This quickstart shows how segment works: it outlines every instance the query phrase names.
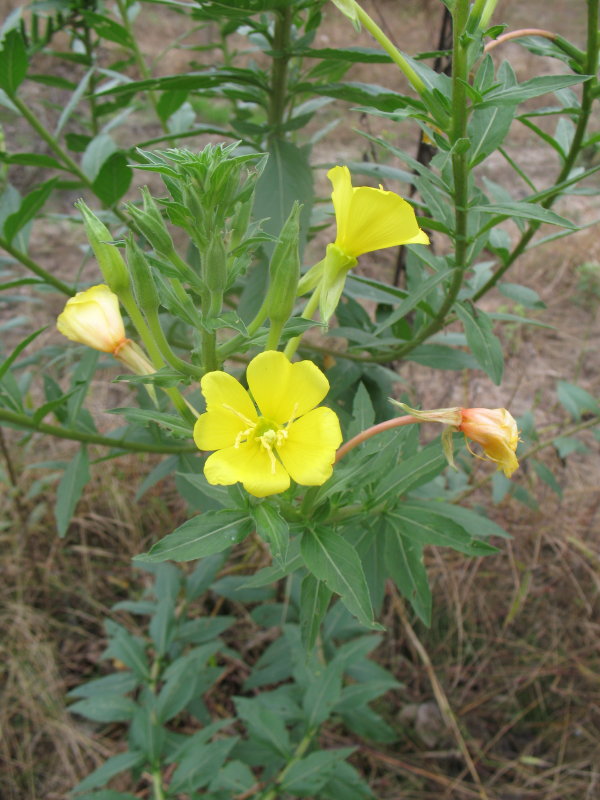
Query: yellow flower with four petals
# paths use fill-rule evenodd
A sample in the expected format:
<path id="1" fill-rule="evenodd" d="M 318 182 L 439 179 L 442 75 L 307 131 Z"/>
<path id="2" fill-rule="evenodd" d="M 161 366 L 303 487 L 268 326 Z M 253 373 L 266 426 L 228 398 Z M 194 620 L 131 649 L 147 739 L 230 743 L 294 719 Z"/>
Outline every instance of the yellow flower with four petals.
<path id="1" fill-rule="evenodd" d="M 331 475 L 336 451 L 342 440 L 338 417 L 333 410 L 319 405 L 329 390 L 329 381 L 315 364 L 308 360 L 292 363 L 282 352 L 266 351 L 256 356 L 248 365 L 246 374 L 250 393 L 229 373 L 221 371 L 208 372 L 200 381 L 208 410 L 197 419 L 194 430 L 194 440 L 199 449 L 215 451 L 206 460 L 204 472 L 209 483 L 215 485 L 230 485 L 240 481 L 250 494 L 261 497 L 285 491 L 290 485 L 290 479 L 304 486 L 321 486 Z"/>

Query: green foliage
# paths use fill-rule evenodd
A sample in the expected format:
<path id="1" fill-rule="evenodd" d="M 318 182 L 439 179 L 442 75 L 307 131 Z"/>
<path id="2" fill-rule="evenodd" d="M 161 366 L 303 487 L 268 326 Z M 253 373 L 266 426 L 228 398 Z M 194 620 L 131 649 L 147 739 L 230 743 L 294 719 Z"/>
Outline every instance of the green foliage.
<path id="1" fill-rule="evenodd" d="M 393 727 L 369 705 L 399 684 L 367 656 L 380 641 L 377 631 L 387 585 L 392 584 L 425 626 L 434 616 L 426 556 L 432 546 L 480 557 L 497 551 L 488 540 L 508 535 L 483 514 L 459 503 L 473 488 L 471 458 L 460 451 L 452 474 L 439 437 L 421 447 L 415 428 L 385 425 L 400 374 L 389 366 L 405 361 L 436 370 L 481 371 L 496 385 L 502 385 L 506 332 L 523 323 L 543 325 L 544 303 L 532 288 L 505 279 L 524 250 L 579 230 L 578 223 L 552 209 L 558 198 L 587 191 L 585 183 L 600 167 L 577 163 L 598 141 L 585 132 L 599 91 L 597 21 L 591 15 L 587 53 L 561 38 L 527 37 L 522 44 L 537 56 L 559 60 L 561 73 L 519 80 L 508 62 L 497 64 L 484 50 L 482 3 L 445 3 L 454 13 L 453 75 L 438 74 L 426 62 L 430 54 L 412 59 L 396 49 L 361 9 L 349 4 L 350 16 L 374 36 L 379 47 L 316 48 L 323 3 L 318 0 L 228 0 L 198 4 L 161 3 L 211 34 L 210 53 L 179 73 L 162 75 L 161 54 L 151 64 L 137 41 L 135 15 L 142 5 L 119 0 L 115 7 L 83 3 L 38 4 L 26 19 L 18 9 L 5 26 L 0 44 L 0 105 L 45 148 L 2 142 L 0 244 L 7 254 L 0 264 L 0 298 L 21 309 L 29 302 L 44 312 L 44 328 L 17 313 L 0 327 L 3 334 L 19 328 L 19 344 L 4 345 L 0 364 L 0 423 L 23 433 L 22 447 L 35 432 L 80 442 L 74 456 L 46 463 L 49 473 L 33 491 L 57 480 L 54 516 L 62 538 L 96 467 L 94 444 L 106 448 L 102 462 L 129 452 L 157 453 L 165 457 L 143 476 L 136 500 L 170 475 L 187 506 L 190 518 L 153 544 L 135 562 L 155 575 L 144 595 L 116 604 L 103 657 L 120 670 L 73 689 L 71 711 L 100 726 L 117 723 L 127 729 L 127 750 L 110 758 L 74 789 L 76 800 L 125 800 L 149 791 L 157 797 L 357 800 L 374 796 L 349 762 L 354 748 L 320 749 L 319 737 L 330 725 L 356 736 L 388 744 L 397 738 Z M 205 410 L 198 384 L 206 373 L 227 370 L 244 384 L 243 366 L 260 350 L 278 349 L 319 359 L 331 387 L 325 401 L 340 417 L 348 450 L 339 450 L 332 476 L 321 484 L 254 498 L 238 486 L 209 485 L 193 438 L 196 417 Z M 317 286 L 307 299 L 297 293 L 304 253 L 325 248 L 316 233 L 331 221 L 329 199 L 316 196 L 314 149 L 322 137 L 335 147 L 335 124 L 358 105 L 361 126 L 371 116 L 390 127 L 379 136 L 362 132 L 372 160 L 349 162 L 354 177 L 408 185 L 419 222 L 434 245 L 408 244 L 403 253 L 401 286 L 357 273 L 337 275 L 337 288 L 345 287 L 330 329 L 312 317 L 322 300 Z M 110 411 L 123 427 L 101 434 L 87 405 L 99 370 L 110 365 L 106 347 L 90 349 L 39 344 L 47 326 L 48 293 L 70 297 L 86 285 L 76 269 L 64 279 L 54 274 L 53 262 L 38 261 L 29 253 L 39 222 L 58 220 L 78 232 L 82 218 L 74 212 L 58 213 L 67 192 L 82 194 L 83 223 L 104 278 L 125 310 L 126 339 L 140 346 L 138 368 L 115 379 L 129 383 L 127 400 Z M 560 482 L 537 452 L 551 446 L 561 460 L 587 450 L 576 434 L 600 420 L 599 402 L 588 391 L 564 379 L 555 387 L 563 418 L 543 442 L 531 413 L 519 421 L 528 478 L 512 484 L 500 471 L 492 479 L 492 501 L 509 496 L 535 509 L 537 480 L 561 495 Z M 535 137 L 555 171 L 538 187 L 527 163 L 503 148 L 517 122 Z M 370 82 L 345 79 L 351 64 L 396 64 L 413 87 L 401 92 Z M 240 646 L 233 612 L 241 606 L 249 624 L 269 631 L 250 656 Z M 397 130 L 410 125 L 429 146 L 431 158 L 415 157 L 398 146 Z M 30 84 L 53 89 L 63 99 L 49 124 Z M 478 301 L 497 287 L 519 313 L 484 311 Z M 489 179 L 490 157 L 503 157 L 512 178 L 501 183 Z M 580 270 L 583 291 L 595 293 L 596 275 L 592 267 Z M 139 197 L 129 192 L 135 169 L 149 181 Z M 105 787 L 126 772 L 133 795 Z M 140 141 L 134 111 L 155 134 Z M 33 72 L 40 50 L 51 65 L 43 76 Z M 221 139 L 200 149 L 194 137 L 210 134 Z M 238 559 L 263 565 L 253 574 Z M 553 226 L 548 238 L 537 235 L 542 226 Z M 231 559 L 236 573 L 219 574 Z M 234 682 L 224 678 L 246 664 Z M 318 325 L 318 339 L 302 338 Z M 285 439 L 292 420 L 276 432 Z M 208 703 L 219 691 L 227 702 Z"/>

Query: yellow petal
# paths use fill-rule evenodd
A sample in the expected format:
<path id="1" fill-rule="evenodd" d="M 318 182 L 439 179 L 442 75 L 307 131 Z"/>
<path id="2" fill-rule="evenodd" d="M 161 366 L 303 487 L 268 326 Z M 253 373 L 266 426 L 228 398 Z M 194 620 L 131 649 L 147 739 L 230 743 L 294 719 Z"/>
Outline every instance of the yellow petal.
<path id="1" fill-rule="evenodd" d="M 279 461 L 272 463 L 267 450 L 254 441 L 242 444 L 237 448 L 231 447 L 217 451 L 208 457 L 205 463 L 204 472 L 206 478 L 209 483 L 215 485 L 230 485 L 239 481 L 250 494 L 259 497 L 263 497 L 284 491 L 290 486 L 289 476 Z"/>
<path id="2" fill-rule="evenodd" d="M 366 252 L 402 244 L 414 243 L 429 244 L 429 237 L 419 228 L 412 206 L 394 192 L 368 187 L 352 188 L 350 172 L 347 167 L 338 166 L 327 172 L 333 186 L 332 198 L 336 215 L 337 233 L 335 244 L 350 257 L 357 257 Z"/>
<path id="3" fill-rule="evenodd" d="M 125 337 L 125 332 L 117 297 L 106 285 L 97 285 L 78 293 L 68 300 L 64 309 L 57 319 L 57 328 L 61 334 L 72 340 L 104 352 L 113 352 L 118 345 L 122 343 Z"/>
<path id="4" fill-rule="evenodd" d="M 310 486 L 323 484 L 331 475 L 336 451 L 341 443 L 342 437 L 338 418 L 334 411 L 326 407 L 318 407 L 291 424 L 288 428 L 288 437 L 278 449 L 278 454 L 291 477 L 299 484 Z"/>
<path id="5" fill-rule="evenodd" d="M 237 436 L 249 427 L 242 419 L 227 409 L 214 409 L 209 412 L 200 415 L 196 421 L 193 434 L 196 446 L 202 450 L 216 450 L 233 446 L 236 441 Z"/>
<path id="6" fill-rule="evenodd" d="M 206 400 L 207 412 L 228 410 L 242 422 L 247 421 L 253 423 L 257 420 L 256 410 L 248 393 L 240 383 L 231 375 L 222 371 L 213 371 L 204 375 L 201 380 L 201 390 Z"/>
<path id="7" fill-rule="evenodd" d="M 364 253 L 405 243 L 419 235 L 420 231 L 413 209 L 408 203 L 395 193 L 369 187 L 360 187 L 354 190 L 348 221 L 348 232 L 344 243 L 336 242 L 341 249 L 356 257 Z"/>
<path id="8" fill-rule="evenodd" d="M 329 383 L 326 377 L 313 362 L 307 360 L 291 363 L 283 353 L 276 351 L 267 351 L 255 357 L 248 366 L 247 378 L 250 389 L 262 415 L 272 421 L 282 425 L 314 408 L 326 395 L 329 389 Z"/>
<path id="9" fill-rule="evenodd" d="M 348 233 L 347 227 L 352 199 L 353 190 L 350 172 L 347 166 L 336 166 L 328 171 L 327 176 L 333 185 L 332 198 L 336 218 L 337 230 L 337 240 L 346 240 Z"/>

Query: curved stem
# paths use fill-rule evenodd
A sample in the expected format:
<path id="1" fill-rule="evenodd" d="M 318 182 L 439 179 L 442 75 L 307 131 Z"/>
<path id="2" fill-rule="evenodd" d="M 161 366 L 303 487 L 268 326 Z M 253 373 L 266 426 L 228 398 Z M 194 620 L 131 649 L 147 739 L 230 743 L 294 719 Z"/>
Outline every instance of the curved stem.
<path id="1" fill-rule="evenodd" d="M 336 453 L 335 462 L 339 462 L 343 456 L 360 444 L 378 434 L 394 428 L 421 422 L 418 418 L 410 415 L 393 418 L 373 426 L 359 433 L 339 448 Z"/>
<path id="2" fill-rule="evenodd" d="M 41 267 L 26 254 L 16 248 L 4 238 L 0 236 L 0 247 L 3 249 L 29 270 L 62 293 L 68 296 L 74 296 L 77 290 L 67 285 Z"/>
<path id="3" fill-rule="evenodd" d="M 59 438 L 100 445 L 132 452 L 172 454 L 197 452 L 196 445 L 178 446 L 144 443 L 95 434 L 62 427 L 42 422 L 35 422 L 31 416 L 6 409 L 0 409 L 0 420 L 20 428 L 25 429 Z"/>
<path id="4" fill-rule="evenodd" d="M 270 788 L 259 800 L 276 800 L 279 791 L 278 787 L 284 780 L 291 768 L 301 759 L 308 748 L 318 729 L 313 729 L 308 731 L 298 745 L 293 756 L 288 763 L 278 775 L 275 779 L 275 787 Z"/>
<path id="5" fill-rule="evenodd" d="M 280 9 L 275 12 L 275 20 L 273 38 L 273 51 L 269 97 L 268 119 L 269 131 L 268 142 L 281 137 L 281 126 L 284 121 L 285 110 L 287 101 L 287 77 L 289 58 L 290 31 L 292 20 L 292 13 L 290 4 L 286 3 Z"/>

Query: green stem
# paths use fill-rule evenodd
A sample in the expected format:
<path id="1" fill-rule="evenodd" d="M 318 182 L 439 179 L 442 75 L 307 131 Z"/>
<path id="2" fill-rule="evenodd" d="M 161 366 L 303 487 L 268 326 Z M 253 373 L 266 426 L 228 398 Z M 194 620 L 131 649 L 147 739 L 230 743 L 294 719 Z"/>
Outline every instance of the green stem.
<path id="1" fill-rule="evenodd" d="M 152 781 L 154 796 L 155 800 L 166 800 L 166 797 L 162 781 L 162 774 L 160 768 L 155 768 L 152 772 Z"/>
<path id="2" fill-rule="evenodd" d="M 18 427 L 59 438 L 100 445 L 124 450 L 130 452 L 173 454 L 197 452 L 196 445 L 176 446 L 146 443 L 113 438 L 101 435 L 53 425 L 42 422 L 35 422 L 31 416 L 6 409 L 0 409 L 0 420 Z"/>
<path id="3" fill-rule="evenodd" d="M 95 193 L 91 182 L 78 166 L 64 150 L 59 143 L 30 110 L 17 95 L 11 97 L 11 101 L 17 108 L 21 114 L 35 131 L 48 145 L 63 163 L 66 168 L 74 175 L 91 191 Z"/>
<path id="4" fill-rule="evenodd" d="M 307 319 L 311 319 L 319 304 L 320 296 L 320 286 L 317 286 L 312 295 L 309 299 L 300 318 Z M 303 333 L 289 340 L 284 350 L 284 354 L 290 359 L 293 357 L 303 337 Z"/>
<path id="5" fill-rule="evenodd" d="M 259 800 L 275 800 L 279 792 L 278 788 L 283 782 L 288 773 L 295 764 L 299 762 L 310 745 L 318 729 L 313 729 L 308 731 L 298 745 L 293 756 L 288 763 L 278 775 L 275 779 L 275 786 L 267 791 Z"/>
<path id="6" fill-rule="evenodd" d="M 204 374 L 205 370 L 180 358 L 173 352 L 160 324 L 158 314 L 154 310 L 151 312 L 147 312 L 147 318 L 150 333 L 159 350 L 161 356 L 174 368 L 192 377 L 200 378 Z"/>
<path id="7" fill-rule="evenodd" d="M 598 84 L 596 77 L 591 77 L 583 84 L 581 110 L 569 151 L 555 184 L 559 184 L 567 179 L 574 165 L 582 145 L 592 109 L 594 92 Z M 530 241 L 542 223 L 534 221 L 530 223 L 527 229 L 522 235 L 514 249 L 505 262 L 492 275 L 473 297 L 474 302 L 495 286 L 500 279 L 518 258 L 522 255 Z M 587 47 L 585 69 L 587 75 L 596 76 L 598 65 L 599 38 L 598 31 L 598 0 L 587 0 L 588 12 Z M 549 196 L 540 204 L 544 208 L 550 208 L 558 196 L 558 192 Z"/>
<path id="8" fill-rule="evenodd" d="M 131 290 L 127 290 L 120 293 L 119 298 L 126 310 L 146 349 L 155 368 L 159 369 L 166 365 L 161 352 L 136 303 Z M 162 387 L 165 392 L 184 419 L 194 422 L 197 416 L 195 412 L 177 389 L 173 387 Z M 183 362 L 187 367 L 187 362 Z"/>
<path id="9" fill-rule="evenodd" d="M 275 20 L 273 38 L 273 52 L 271 74 L 271 82 L 269 95 L 268 122 L 269 129 L 268 138 L 269 143 L 281 136 L 281 128 L 284 118 L 287 99 L 287 77 L 289 57 L 288 51 L 290 42 L 290 31 L 292 20 L 291 4 L 286 3 L 275 12 Z"/>
<path id="10" fill-rule="evenodd" d="M 132 28 L 127 11 L 127 4 L 122 0 L 116 0 L 123 26 L 129 35 L 131 47 L 135 62 L 142 77 L 146 80 L 151 80 L 153 76 L 145 61 L 144 57 L 138 45 L 137 39 Z M 158 112 L 158 105 L 155 92 L 148 88 L 147 93 L 155 112 L 157 118 L 164 132 L 169 133 L 168 128 Z"/>
<path id="11" fill-rule="evenodd" d="M 0 236 L 0 247 L 7 252 L 29 270 L 64 294 L 72 297 L 77 292 L 74 288 L 69 286 L 42 268 L 26 254 L 16 248 L 4 238 Z"/>
<path id="12" fill-rule="evenodd" d="M 391 58 L 404 74 L 418 94 L 424 94 L 426 87 L 422 80 L 405 58 L 369 15 L 356 2 L 355 7 L 359 21 L 371 34 Z"/>

